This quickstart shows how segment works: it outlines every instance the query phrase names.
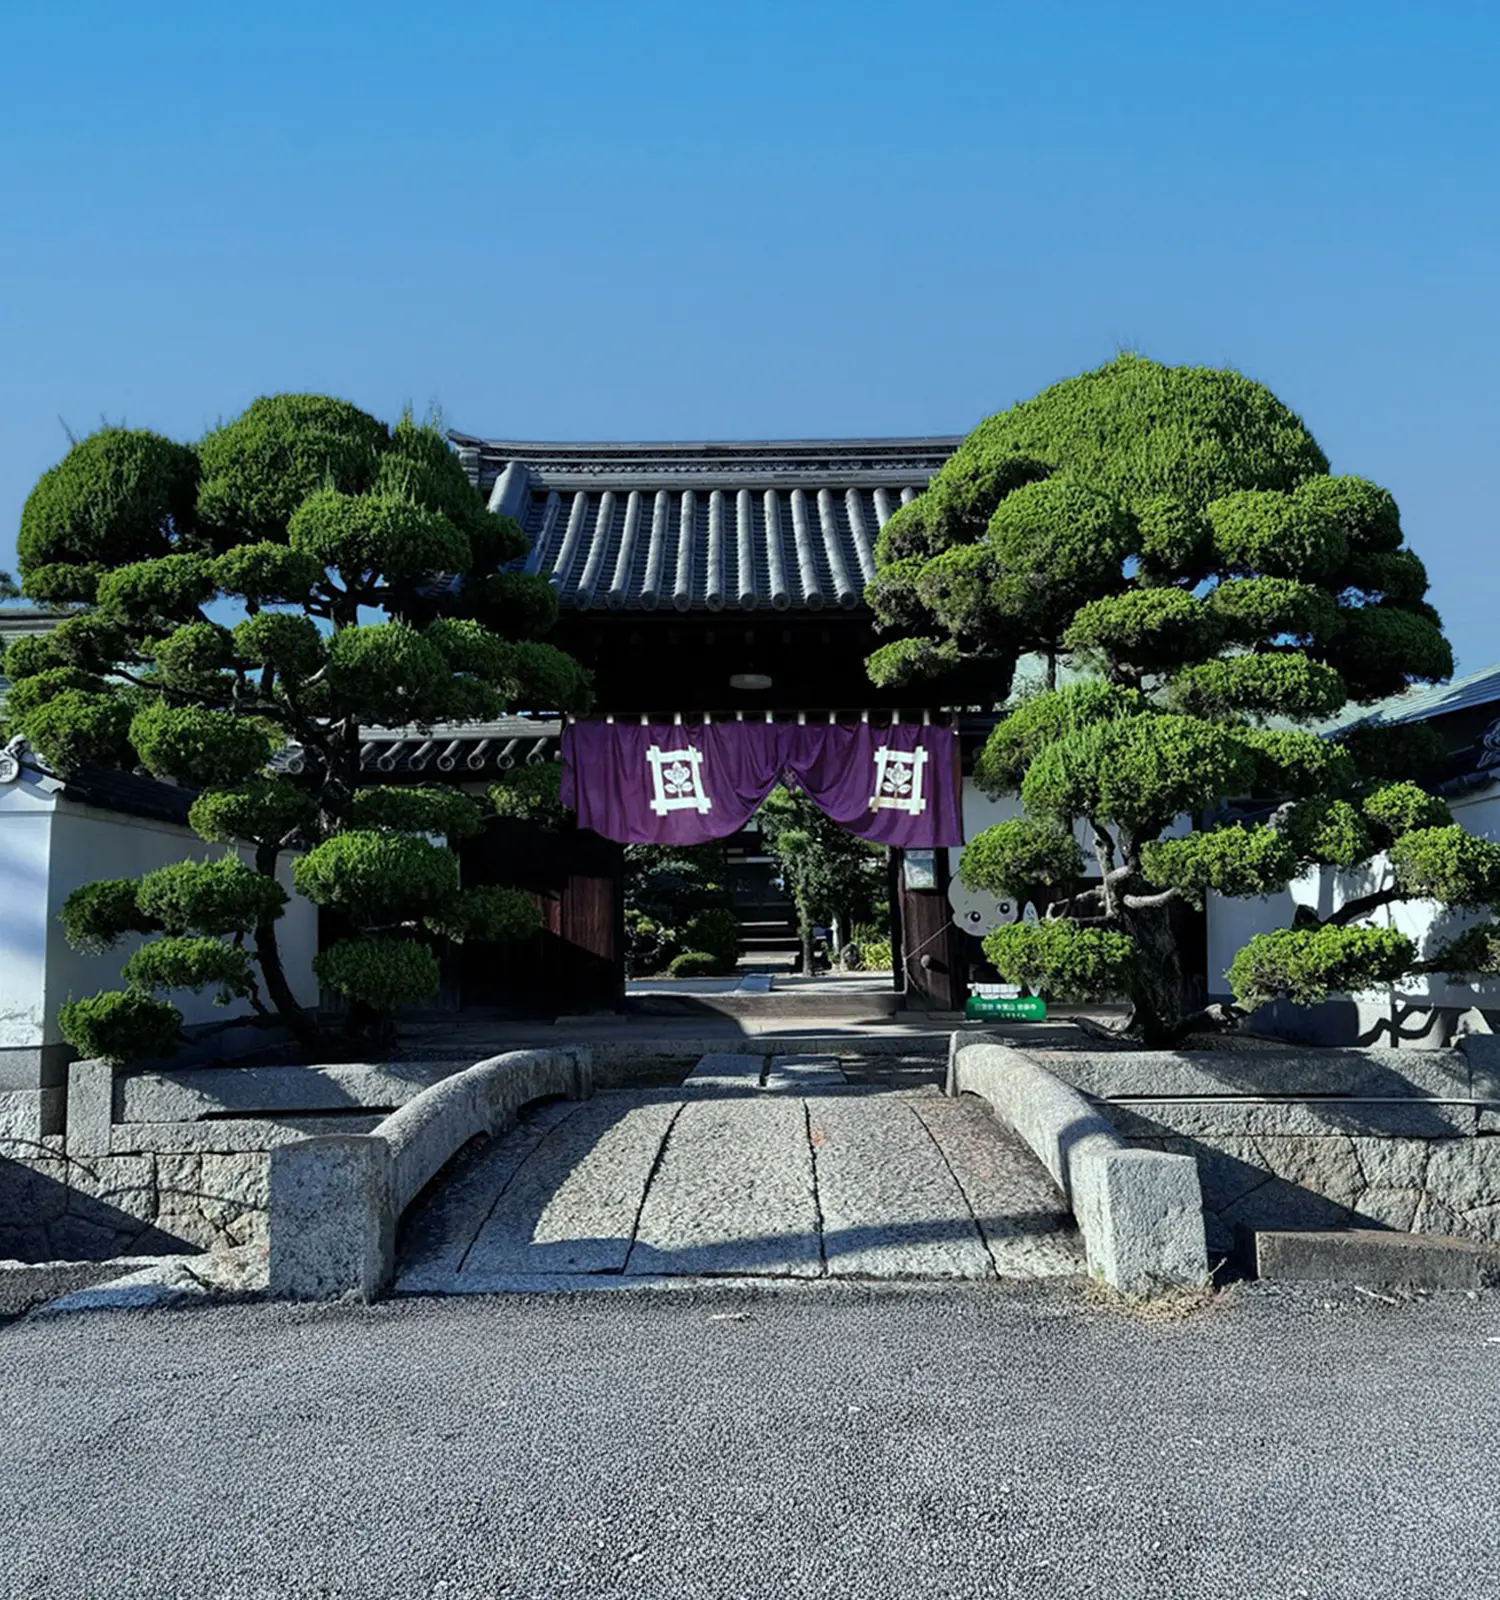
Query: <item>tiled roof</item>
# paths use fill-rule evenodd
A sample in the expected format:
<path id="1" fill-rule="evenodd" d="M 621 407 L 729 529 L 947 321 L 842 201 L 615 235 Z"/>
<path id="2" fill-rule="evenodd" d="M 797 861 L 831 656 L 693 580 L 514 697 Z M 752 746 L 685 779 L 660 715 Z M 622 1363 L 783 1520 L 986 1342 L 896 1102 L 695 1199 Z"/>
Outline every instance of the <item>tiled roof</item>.
<path id="1" fill-rule="evenodd" d="M 860 440 L 645 444 L 562 444 L 489 441 L 453 434 L 460 457 L 495 511 L 518 519 L 532 544 L 524 570 L 551 576 L 564 606 L 582 609 L 853 609 L 863 606 L 863 588 L 873 575 L 875 537 L 894 511 L 921 491 L 959 442 L 958 437 Z"/>
<path id="2" fill-rule="evenodd" d="M 1443 684 L 1414 688 L 1361 711 L 1358 720 L 1363 723 L 1389 724 L 1433 719 L 1500 700 L 1500 664 Z"/>

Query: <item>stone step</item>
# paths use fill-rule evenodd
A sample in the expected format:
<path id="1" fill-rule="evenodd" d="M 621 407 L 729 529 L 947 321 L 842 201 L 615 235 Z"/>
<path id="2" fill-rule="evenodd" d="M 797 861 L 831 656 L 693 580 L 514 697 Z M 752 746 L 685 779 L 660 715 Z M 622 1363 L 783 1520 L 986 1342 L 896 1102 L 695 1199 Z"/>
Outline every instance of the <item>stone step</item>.
<path id="1" fill-rule="evenodd" d="M 1474 1289 L 1500 1283 L 1500 1250 L 1467 1240 L 1438 1235 L 1405 1233 L 1373 1229 L 1291 1231 L 1269 1230 L 1255 1233 L 1255 1261 L 1257 1277 L 1275 1281 L 1345 1282 L 1372 1288 Z"/>

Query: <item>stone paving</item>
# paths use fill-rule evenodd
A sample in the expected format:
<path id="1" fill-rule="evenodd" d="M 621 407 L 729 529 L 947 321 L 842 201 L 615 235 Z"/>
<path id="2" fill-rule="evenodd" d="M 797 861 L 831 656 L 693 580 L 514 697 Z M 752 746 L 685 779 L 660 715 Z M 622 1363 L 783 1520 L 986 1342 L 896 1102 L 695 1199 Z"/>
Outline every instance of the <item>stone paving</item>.
<path id="1" fill-rule="evenodd" d="M 976 1099 L 949 1100 L 933 1085 L 893 1087 L 850 1081 L 837 1057 L 710 1053 L 679 1086 L 601 1092 L 588 1102 L 544 1105 L 507 1135 L 472 1147 L 403 1223 L 398 1293 L 476 1293 L 552 1287 L 620 1287 L 683 1278 L 1008 1279 L 1070 1275 L 1084 1271 L 1082 1249 L 1062 1196 L 1025 1146 Z"/>

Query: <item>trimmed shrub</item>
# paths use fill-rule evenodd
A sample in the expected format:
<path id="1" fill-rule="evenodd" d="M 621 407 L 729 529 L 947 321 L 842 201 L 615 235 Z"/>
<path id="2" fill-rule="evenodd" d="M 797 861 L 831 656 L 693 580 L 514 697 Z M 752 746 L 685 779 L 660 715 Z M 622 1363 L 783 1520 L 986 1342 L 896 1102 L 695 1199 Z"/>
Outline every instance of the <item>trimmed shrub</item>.
<path id="1" fill-rule="evenodd" d="M 407 940 L 387 938 L 341 939 L 314 957 L 313 968 L 321 984 L 381 1014 L 421 1001 L 437 991 L 440 981 L 440 968 L 436 955 L 425 945 Z"/>
<path id="2" fill-rule="evenodd" d="M 675 957 L 668 967 L 668 976 L 677 978 L 715 977 L 725 975 L 733 969 L 718 956 L 706 951 L 688 950 Z"/>
<path id="3" fill-rule="evenodd" d="M 179 1041 L 182 1016 L 172 1005 L 137 991 L 105 991 L 83 999 L 64 1003 L 59 1009 L 59 1027 L 65 1040 L 85 1058 L 106 1060 L 121 1064 L 167 1055 Z"/>

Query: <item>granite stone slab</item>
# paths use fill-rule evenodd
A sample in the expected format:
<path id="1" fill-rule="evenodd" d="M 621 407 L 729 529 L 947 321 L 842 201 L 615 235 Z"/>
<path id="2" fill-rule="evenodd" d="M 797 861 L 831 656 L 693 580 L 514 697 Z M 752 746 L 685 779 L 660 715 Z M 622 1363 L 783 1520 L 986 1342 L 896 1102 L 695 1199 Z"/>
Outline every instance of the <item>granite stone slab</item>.
<path id="1" fill-rule="evenodd" d="M 663 1142 L 678 1112 L 679 1101 L 653 1098 L 641 1103 L 633 1096 L 611 1093 L 598 1095 L 548 1131 L 510 1179 L 493 1210 L 481 1228 L 464 1263 L 464 1273 L 503 1274 L 618 1272 L 624 1268 L 645 1190 Z"/>
<path id="2" fill-rule="evenodd" d="M 798 1094 L 846 1084 L 848 1080 L 836 1056 L 792 1055 L 774 1055 L 770 1057 L 765 1085 L 766 1091 Z"/>
<path id="3" fill-rule="evenodd" d="M 720 1089 L 754 1092 L 759 1090 L 766 1060 L 765 1053 L 716 1052 L 705 1054 L 683 1082 L 684 1091 L 693 1092 Z"/>
<path id="4" fill-rule="evenodd" d="M 995 1267 L 964 1194 L 910 1100 L 899 1096 L 874 1095 L 863 1097 L 832 1097 L 808 1102 L 827 1270 L 830 1275 L 890 1278 L 993 1278 Z"/>
<path id="5" fill-rule="evenodd" d="M 822 1270 L 813 1170 L 803 1103 L 789 1096 L 688 1101 L 675 1123 L 641 1213 L 636 1240 L 626 1270 L 633 1274 L 818 1276 Z"/>
<path id="6" fill-rule="evenodd" d="M 1000 1278 L 1027 1278 L 1079 1274 L 1087 1270 L 1082 1243 L 1064 1197 L 1022 1140 L 973 1096 L 961 1099 L 923 1098 L 908 1102 L 940 1151 L 963 1192 Z"/>
<path id="7" fill-rule="evenodd" d="M 1137 1099 L 1100 1102 L 1097 1107 L 1120 1132 L 1136 1137 L 1173 1133 L 1193 1137 L 1233 1134 L 1249 1137 L 1321 1136 L 1451 1138 L 1472 1135 L 1477 1131 L 1477 1110 L 1473 1105 L 1418 1099 L 1347 1099 L 1331 1097 L 1305 1100 L 1157 1100 Z"/>
<path id="8" fill-rule="evenodd" d="M 560 1101 L 543 1105 L 514 1128 L 496 1139 L 477 1141 L 471 1150 L 460 1155 L 429 1194 L 411 1208 L 400 1226 L 398 1286 L 404 1293 L 441 1292 L 450 1287 L 479 1233 L 517 1173 L 551 1131 L 581 1109 L 577 1103 Z"/>

